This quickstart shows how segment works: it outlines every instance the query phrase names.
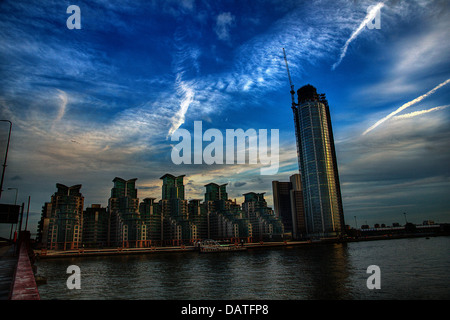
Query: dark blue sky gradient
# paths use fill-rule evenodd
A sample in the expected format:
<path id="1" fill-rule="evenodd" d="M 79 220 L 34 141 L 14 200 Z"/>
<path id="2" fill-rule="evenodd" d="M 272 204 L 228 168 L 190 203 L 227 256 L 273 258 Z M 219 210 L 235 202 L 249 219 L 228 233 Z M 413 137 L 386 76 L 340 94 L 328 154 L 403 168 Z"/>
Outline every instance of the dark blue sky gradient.
<path id="1" fill-rule="evenodd" d="M 6 188 L 19 188 L 18 203 L 26 202 L 31 195 L 30 224 L 33 233 L 43 205 L 55 191 L 55 183 L 81 184 L 86 207 L 96 202 L 106 206 L 114 177 L 137 178 L 138 198 L 161 197 L 159 177 L 167 173 L 186 175 L 186 198 L 203 198 L 205 183 L 227 183 L 230 197 L 242 203 L 242 194 L 250 191 L 265 192 L 268 203 L 272 205 L 271 180 L 287 181 L 298 169 L 289 85 L 282 48 L 286 49 L 291 75 L 296 89 L 309 83 L 327 95 L 331 111 L 343 197 L 346 223 L 354 227 L 354 215 L 363 224 L 403 222 L 405 211 L 409 221 L 417 223 L 430 219 L 440 222 L 450 222 L 447 198 L 450 190 L 450 125 L 450 84 L 445 84 L 429 95 L 363 135 L 368 128 L 403 105 L 423 95 L 450 78 L 449 9 L 446 1 L 385 1 L 381 11 L 381 29 L 363 28 L 349 44 L 341 63 L 333 69 L 345 44 L 367 15 L 367 8 L 378 1 L 305 1 L 255 0 L 237 1 L 183 0 L 125 1 L 1 1 L 0 9 L 0 118 L 14 121 L 13 132 L 1 203 L 13 203 L 15 194 Z M 260 165 L 173 165 L 170 155 L 172 148 L 169 132 L 179 127 L 193 132 L 194 121 L 202 121 L 203 129 L 216 128 L 225 134 L 226 129 L 278 129 L 280 133 L 280 169 L 276 176 L 260 176 Z M 69 30 L 66 26 L 68 5 L 78 5 L 81 10 L 81 30 Z M 0 122 L 0 155 L 5 149 L 8 126 Z"/>

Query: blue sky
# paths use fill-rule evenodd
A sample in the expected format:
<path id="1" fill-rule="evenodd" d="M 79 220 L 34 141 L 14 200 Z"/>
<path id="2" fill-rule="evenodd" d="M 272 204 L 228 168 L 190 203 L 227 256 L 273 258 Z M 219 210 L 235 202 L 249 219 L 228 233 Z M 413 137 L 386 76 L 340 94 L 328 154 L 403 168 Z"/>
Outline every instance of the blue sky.
<path id="1" fill-rule="evenodd" d="M 55 183 L 81 184 L 86 207 L 96 202 L 106 206 L 114 177 L 137 178 L 138 198 L 161 197 L 161 176 L 166 173 L 186 174 L 186 198 L 203 198 L 205 183 L 227 183 L 230 197 L 242 203 L 242 193 L 265 192 L 268 203 L 272 205 L 271 180 L 287 181 L 298 169 L 289 83 L 282 48 L 286 49 L 291 75 L 296 89 L 309 83 L 327 95 L 331 110 L 343 198 L 346 223 L 354 227 L 354 216 L 360 224 L 404 222 L 404 211 L 408 220 L 417 223 L 430 219 L 440 222 L 450 222 L 448 200 L 450 188 L 450 120 L 450 58 L 450 13 L 447 1 L 385 1 L 380 4 L 380 29 L 361 28 L 369 7 L 381 3 L 376 1 L 311 1 L 267 0 L 213 1 L 209 0 L 99 1 L 1 1 L 0 9 L 0 118 L 13 121 L 13 129 L 1 203 L 14 203 L 15 192 L 6 188 L 19 188 L 18 203 L 26 203 L 31 196 L 29 228 L 34 232 L 43 205 L 56 190 Z M 280 134 L 280 169 L 277 175 L 261 176 L 258 165 L 173 165 L 170 156 L 173 144 L 169 134 L 178 128 L 193 130 L 194 121 L 202 121 L 204 129 L 278 129 Z M 78 5 L 81 11 L 81 29 L 67 29 L 68 5 Z M 8 125 L 4 121 L 0 125 L 2 155 L 5 149 Z M 9 236 L 9 226 L 0 226 L 2 236 Z"/>

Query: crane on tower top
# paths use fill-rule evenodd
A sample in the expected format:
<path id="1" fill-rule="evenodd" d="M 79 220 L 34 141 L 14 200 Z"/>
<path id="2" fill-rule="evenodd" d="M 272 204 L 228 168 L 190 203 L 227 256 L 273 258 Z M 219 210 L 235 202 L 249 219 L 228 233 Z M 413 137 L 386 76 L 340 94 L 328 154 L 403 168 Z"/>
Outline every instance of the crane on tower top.
<path id="1" fill-rule="evenodd" d="M 292 82 L 290 74 L 287 60 L 285 50 L 283 47 L 284 58 L 286 65 L 288 75 L 291 91 L 290 90 L 292 101 L 292 106 L 294 107 L 296 105 L 295 100 L 295 95 L 294 86 Z"/>

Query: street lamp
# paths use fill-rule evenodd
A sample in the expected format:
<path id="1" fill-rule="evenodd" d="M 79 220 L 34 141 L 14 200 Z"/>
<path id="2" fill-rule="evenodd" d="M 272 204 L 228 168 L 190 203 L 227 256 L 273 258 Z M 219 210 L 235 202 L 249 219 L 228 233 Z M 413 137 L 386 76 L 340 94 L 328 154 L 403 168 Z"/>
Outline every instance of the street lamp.
<path id="1" fill-rule="evenodd" d="M 17 201 L 18 192 L 18 188 L 8 188 L 8 190 L 16 190 L 15 196 L 15 200 L 14 205 L 16 205 Z"/>
<path id="2" fill-rule="evenodd" d="M 407 212 L 403 213 L 404 215 L 405 220 L 405 224 L 407 224 L 406 213 Z"/>
<path id="3" fill-rule="evenodd" d="M 4 161 L 2 174 L 0 186 L 0 197 L 1 199 L 1 194 L 3 190 L 3 185 L 5 170 L 6 166 L 7 158 L 9 147 L 11 133 L 12 127 L 12 122 L 9 120 L 0 120 L 2 122 L 9 122 L 10 125 L 8 139 Z"/>
<path id="4" fill-rule="evenodd" d="M 16 191 L 15 196 L 15 200 L 14 205 L 16 205 L 17 201 L 18 192 L 18 188 L 8 188 L 8 190 L 14 190 Z M 12 237 L 12 231 L 14 223 L 12 223 L 11 225 L 10 236 L 9 238 L 11 241 Z M 17 222 L 16 224 L 16 229 L 17 227 Z"/>

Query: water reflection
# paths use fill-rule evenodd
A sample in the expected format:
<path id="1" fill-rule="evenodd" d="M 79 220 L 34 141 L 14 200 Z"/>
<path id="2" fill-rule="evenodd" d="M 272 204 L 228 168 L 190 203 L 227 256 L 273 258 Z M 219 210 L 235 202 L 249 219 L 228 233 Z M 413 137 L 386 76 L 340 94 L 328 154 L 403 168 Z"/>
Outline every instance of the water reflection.
<path id="1" fill-rule="evenodd" d="M 449 247 L 450 238 L 429 240 L 421 239 L 328 245 L 320 245 L 263 250 L 249 250 L 245 252 L 232 252 L 213 254 L 199 254 L 194 252 L 71 259 L 49 260 L 38 261 L 38 273 L 48 279 L 47 284 L 39 287 L 41 299 L 158 299 L 167 300 L 196 299 L 248 299 L 253 300 L 262 299 L 283 300 L 322 299 L 403 299 L 432 297 L 437 298 L 449 298 L 450 277 L 447 272 L 450 265 L 450 259 L 446 253 Z M 366 286 L 367 275 L 366 270 L 370 264 L 379 265 L 382 271 L 382 290 L 368 290 Z M 70 264 L 77 264 L 81 269 L 81 290 L 69 290 L 66 286 L 67 277 L 66 270 Z"/>
<path id="2" fill-rule="evenodd" d="M 275 299 L 348 299 L 346 286 L 348 282 L 348 261 L 346 246 L 334 246 L 320 246 L 312 248 L 299 248 L 275 250 L 258 250 L 241 253 L 229 253 L 205 255 L 199 255 L 195 253 L 130 256 L 104 258 L 47 260 L 39 261 L 39 273 L 49 278 L 49 284 L 39 288 L 43 299 L 55 295 L 63 299 Z M 77 264 L 82 269 L 82 290 L 69 290 L 64 286 L 68 276 L 65 271 L 70 264 Z"/>

